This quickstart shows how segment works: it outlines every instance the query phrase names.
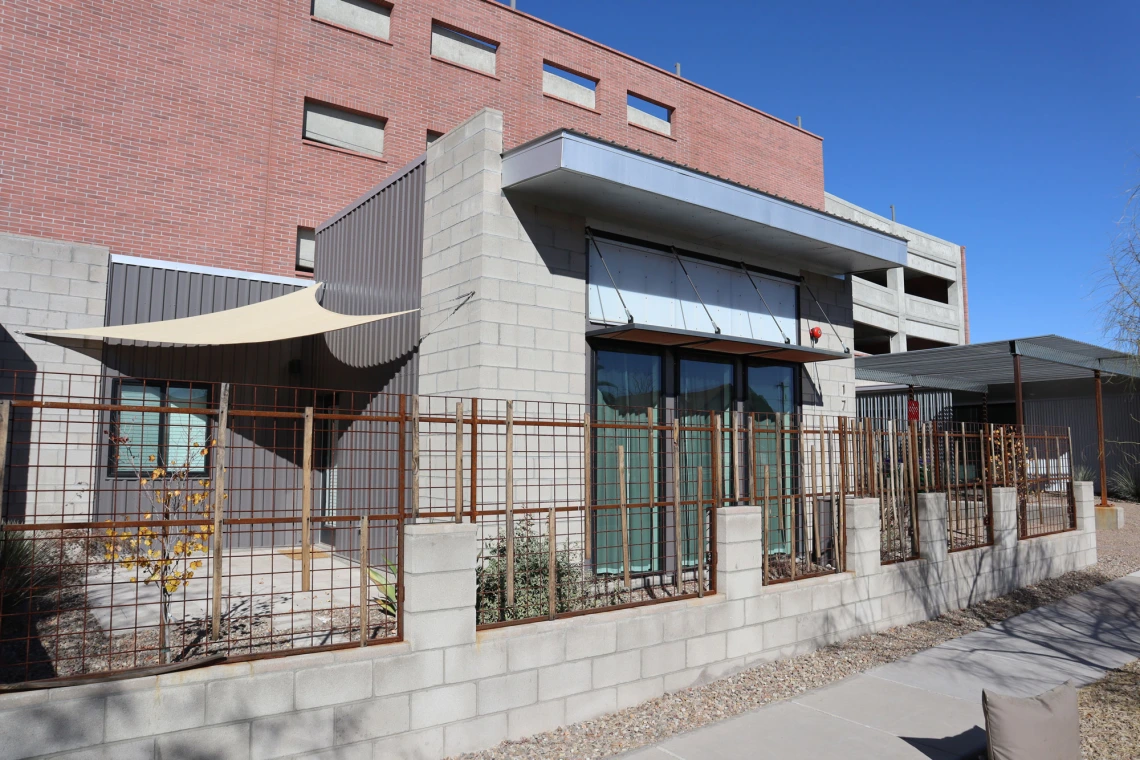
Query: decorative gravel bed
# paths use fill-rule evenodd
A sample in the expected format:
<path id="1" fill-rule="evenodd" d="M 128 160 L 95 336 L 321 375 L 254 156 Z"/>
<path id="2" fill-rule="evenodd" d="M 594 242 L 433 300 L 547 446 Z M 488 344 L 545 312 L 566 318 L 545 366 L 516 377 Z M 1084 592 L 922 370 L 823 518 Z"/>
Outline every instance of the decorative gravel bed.
<path id="1" fill-rule="evenodd" d="M 1081 716 L 1082 748 L 1084 760 L 1124 760 L 1128 758 L 1140 758 L 1140 661 L 1134 661 L 1124 667 L 1110 671 L 1104 679 L 1081 689 L 1079 693 L 1079 707 Z"/>
<path id="2" fill-rule="evenodd" d="M 461 755 L 462 760 L 585 759 L 611 757 L 777 701 L 784 700 L 852 675 L 915 653 L 1030 610 L 1087 590 L 1140 569 L 1140 505 L 1116 502 L 1125 509 L 1125 529 L 1098 534 L 1098 565 L 1037 584 L 942 617 L 861 637 L 802 656 L 760 665 L 725 679 L 661 697 L 626 710 L 517 741 L 505 742 L 492 749 Z M 1086 758 L 1140 758 L 1140 668 L 1135 664 L 1110 674 L 1105 680 L 1082 690 L 1081 702 Z"/>

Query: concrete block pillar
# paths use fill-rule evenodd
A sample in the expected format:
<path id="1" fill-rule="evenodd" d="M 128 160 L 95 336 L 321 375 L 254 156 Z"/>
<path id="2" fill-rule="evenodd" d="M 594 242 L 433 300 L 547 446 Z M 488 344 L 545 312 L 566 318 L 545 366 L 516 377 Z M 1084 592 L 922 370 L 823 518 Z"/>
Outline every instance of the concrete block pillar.
<path id="1" fill-rule="evenodd" d="M 478 530 L 476 525 L 467 523 L 420 523 L 404 525 L 404 636 L 414 650 L 420 651 L 475 642 L 476 624 L 476 571 L 478 555 Z"/>
<path id="2" fill-rule="evenodd" d="M 847 534 L 847 562 L 846 569 L 858 576 L 866 576 L 879 573 L 881 569 L 880 558 L 881 531 L 880 516 L 880 501 L 876 498 L 853 498 L 847 500 L 846 530 Z"/>
<path id="3" fill-rule="evenodd" d="M 741 599 L 757 595 L 763 586 L 763 511 L 761 507 L 738 506 L 720 508 L 717 513 L 717 593 L 725 595 L 729 600 Z"/>
<path id="4" fill-rule="evenodd" d="M 945 493 L 919 493 L 917 506 L 920 544 L 919 549 L 920 557 L 934 564 L 945 562 L 948 557 L 948 512 L 947 497 Z"/>
<path id="5" fill-rule="evenodd" d="M 1096 506 L 1093 483 L 1085 481 L 1073 481 L 1077 531 L 1083 535 L 1082 548 L 1085 552 L 1083 563 L 1096 564 L 1096 531 L 1101 530 L 1116 530 L 1123 527 L 1123 510 L 1119 507 L 1101 508 Z"/>
<path id="6" fill-rule="evenodd" d="M 1003 488 L 995 487 L 991 489 L 992 499 L 994 546 L 1000 550 L 1015 550 L 1018 543 L 1018 502 L 1016 488 Z"/>

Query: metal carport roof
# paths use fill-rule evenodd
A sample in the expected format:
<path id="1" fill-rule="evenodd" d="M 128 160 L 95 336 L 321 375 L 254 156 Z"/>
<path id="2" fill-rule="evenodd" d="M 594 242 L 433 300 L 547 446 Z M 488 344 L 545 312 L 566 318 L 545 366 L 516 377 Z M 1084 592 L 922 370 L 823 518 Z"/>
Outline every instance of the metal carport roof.
<path id="1" fill-rule="evenodd" d="M 986 392 L 990 386 L 1015 383 L 1013 355 L 1020 355 L 1021 383 L 1088 378 L 1094 371 L 1131 377 L 1140 377 L 1140 357 L 1055 335 L 1042 336 L 880 355 L 856 357 L 856 379 L 952 390 Z"/>

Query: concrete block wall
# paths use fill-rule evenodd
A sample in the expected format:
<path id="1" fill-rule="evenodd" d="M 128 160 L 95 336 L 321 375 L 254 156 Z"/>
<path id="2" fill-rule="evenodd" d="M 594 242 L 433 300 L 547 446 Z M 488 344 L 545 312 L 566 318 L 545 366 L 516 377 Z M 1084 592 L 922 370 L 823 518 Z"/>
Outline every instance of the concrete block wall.
<path id="1" fill-rule="evenodd" d="M 847 638 L 919 620 L 1096 562 L 1092 484 L 1076 485 L 1078 530 L 1019 542 L 1016 537 L 1016 498 L 1012 489 L 995 489 L 995 545 L 948 555 L 945 543 L 946 497 L 932 494 L 920 499 L 922 559 L 883 567 L 879 563 L 879 506 L 876 499 L 850 499 L 847 504 L 848 560 L 845 573 L 769 586 L 760 583 L 763 520 L 759 507 L 728 507 L 717 512 L 717 594 L 696 599 L 476 632 L 474 622 L 477 535 L 474 526 L 454 523 L 405 526 L 405 641 L 395 644 L 236 663 L 115 682 L 0 695 L 0 760 L 49 755 L 61 758 L 122 757 L 135 758 L 210 757 L 265 760 L 282 757 L 434 760 L 595 717 L 725 676 L 757 663 L 804 653 Z"/>
<path id="2" fill-rule="evenodd" d="M 422 301 L 423 334 L 437 327 L 463 294 L 474 292 L 472 299 L 447 322 L 424 340 L 420 355 L 420 393 L 495 398 L 581 403 L 586 393 L 584 318 L 586 311 L 585 220 L 525 204 L 515 204 L 501 192 L 503 114 L 485 108 L 432 144 L 427 153 Z"/>
<path id="3" fill-rule="evenodd" d="M 836 278 L 802 270 L 804 284 L 800 288 L 799 304 L 800 318 L 800 344 L 811 346 L 810 329 L 818 325 L 824 332 L 816 345 L 820 349 L 842 352 L 845 347 L 852 350 L 849 358 L 802 365 L 802 387 L 803 415 L 819 414 L 855 416 L 855 396 L 854 339 L 852 300 L 852 283 L 850 278 Z"/>
<path id="4" fill-rule="evenodd" d="M 0 234 L 0 398 L 28 394 L 95 396 L 99 393 L 91 376 L 101 373 L 98 348 L 86 355 L 28 335 L 27 331 L 102 326 L 104 321 L 109 257 L 106 247 L 4 234 Z M 15 408 L 11 429 L 25 431 L 13 435 L 12 454 L 17 473 L 36 471 L 38 496 L 34 502 L 17 507 L 30 520 L 84 519 L 90 514 L 90 486 L 95 475 L 93 436 L 99 433 L 94 412 Z M 68 381 L 58 376 L 45 378 L 41 373 L 65 373 L 73 375 Z M 20 484 L 8 482 L 8 489 L 21 490 Z M 20 445 L 29 441 L 39 442 L 34 446 Z"/>

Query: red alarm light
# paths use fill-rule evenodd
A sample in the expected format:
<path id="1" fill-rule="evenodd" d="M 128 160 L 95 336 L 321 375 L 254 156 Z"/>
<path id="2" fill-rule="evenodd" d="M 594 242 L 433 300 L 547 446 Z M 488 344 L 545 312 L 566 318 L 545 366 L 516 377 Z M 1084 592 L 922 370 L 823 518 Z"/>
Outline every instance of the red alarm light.
<path id="1" fill-rule="evenodd" d="M 821 338 L 822 334 L 822 330 L 819 326 L 815 326 L 810 329 L 809 334 L 813 342 L 817 341 Z"/>

